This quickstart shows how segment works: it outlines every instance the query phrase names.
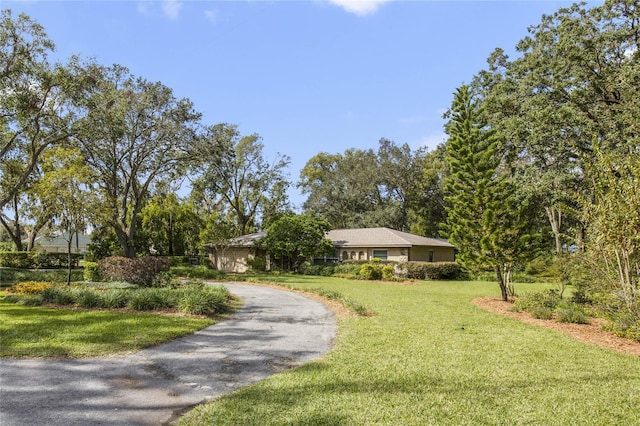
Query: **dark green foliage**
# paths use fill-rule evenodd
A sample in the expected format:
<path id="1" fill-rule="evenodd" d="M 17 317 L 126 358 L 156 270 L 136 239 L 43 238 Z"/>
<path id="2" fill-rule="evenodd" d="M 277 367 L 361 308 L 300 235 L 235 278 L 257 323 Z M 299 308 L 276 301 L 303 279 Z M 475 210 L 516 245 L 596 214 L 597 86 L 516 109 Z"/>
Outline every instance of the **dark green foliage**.
<path id="1" fill-rule="evenodd" d="M 58 305 L 70 305 L 75 302 L 74 297 L 70 289 L 59 286 L 45 288 L 42 292 L 41 295 L 43 303 L 50 303 Z"/>
<path id="2" fill-rule="evenodd" d="M 503 169 L 498 151 L 498 138 L 495 132 L 488 127 L 483 107 L 473 95 L 469 86 L 462 86 L 456 91 L 451 110 L 451 118 L 446 127 L 449 137 L 446 157 L 451 174 L 445 179 L 445 187 L 447 207 L 447 221 L 443 227 L 444 234 L 458 250 L 457 261 L 464 267 L 473 272 L 487 268 L 494 271 L 501 290 L 502 299 L 506 301 L 512 288 L 508 279 L 513 268 L 535 254 L 534 245 L 537 239 L 529 228 L 529 199 L 516 194 L 513 184 Z"/>
<path id="3" fill-rule="evenodd" d="M 77 289 L 74 289 L 71 294 L 76 305 L 83 308 L 98 308 L 103 307 L 104 304 L 103 299 L 99 293 L 94 290 L 86 288 L 81 288 Z"/>
<path id="4" fill-rule="evenodd" d="M 281 217 L 270 224 L 266 231 L 266 236 L 256 242 L 255 246 L 269 253 L 275 260 L 275 264 L 286 270 L 298 271 L 303 263 L 314 257 L 319 257 L 336 252 L 332 242 L 326 238 L 326 232 L 330 230 L 328 222 L 321 218 L 308 214 L 301 215 L 289 214 Z"/>
<path id="5" fill-rule="evenodd" d="M 349 263 L 345 262 L 335 266 L 334 270 L 334 274 L 340 276 L 350 276 L 354 279 L 359 273 L 361 268 L 361 264 L 357 263 Z"/>
<path id="6" fill-rule="evenodd" d="M 144 286 L 151 286 L 156 275 L 161 272 L 169 270 L 169 263 L 165 258 L 157 257 L 145 257 L 132 259 L 123 257 L 109 257 L 98 262 L 100 274 L 104 279 L 112 281 L 123 281 Z"/>
<path id="7" fill-rule="evenodd" d="M 588 316 L 584 308 L 580 305 L 573 303 L 565 303 L 560 304 L 556 309 L 556 314 L 558 321 L 565 323 L 588 324 Z"/>
<path id="8" fill-rule="evenodd" d="M 134 310 L 145 311 L 158 310 L 167 309 L 175 305 L 175 293 L 169 289 L 153 288 L 142 288 L 131 292 L 127 305 L 130 308 Z"/>
<path id="9" fill-rule="evenodd" d="M 60 269 L 67 268 L 67 253 L 46 253 L 33 251 L 27 252 L 0 252 L 0 267 L 23 269 Z M 72 252 L 72 266 L 77 267 L 79 261 L 84 255 Z"/>
<path id="10" fill-rule="evenodd" d="M 334 274 L 336 266 L 334 265 L 328 265 L 320 264 L 314 265 L 310 263 L 306 262 L 301 265 L 300 272 L 301 274 L 305 275 L 326 276 L 330 276 Z"/>
<path id="11" fill-rule="evenodd" d="M 179 267 L 171 267 L 170 272 L 177 277 L 181 277 L 195 279 L 223 279 L 228 275 L 223 271 L 208 268 L 205 266 L 187 267 L 181 266 Z"/>
<path id="12" fill-rule="evenodd" d="M 178 301 L 178 309 L 183 312 L 196 315 L 209 315 L 220 314 L 228 311 L 228 302 L 231 296 L 225 286 L 206 286 L 202 284 L 193 283 L 185 286 L 179 290 Z"/>
<path id="13" fill-rule="evenodd" d="M 405 276 L 410 279 L 429 280 L 451 280 L 458 279 L 462 273 L 462 269 L 459 264 L 452 262 L 403 262 L 398 265 L 401 275 Z"/>
<path id="14" fill-rule="evenodd" d="M 220 285 L 216 286 L 210 286 L 196 282 L 190 282 L 176 288 L 169 287 L 128 289 L 114 288 L 102 289 L 98 288 L 61 286 L 45 287 L 40 294 L 11 294 L 5 297 L 4 301 L 12 303 L 27 304 L 35 306 L 44 303 L 59 305 L 73 305 L 87 309 L 96 308 L 118 309 L 127 307 L 134 310 L 142 311 L 165 310 L 177 310 L 188 314 L 201 315 L 208 315 L 221 314 L 229 311 L 231 296 L 226 287 Z"/>
<path id="15" fill-rule="evenodd" d="M 92 282 L 96 282 L 101 281 L 100 271 L 99 270 L 99 266 L 97 262 L 93 262 L 85 261 L 84 264 L 84 272 L 83 276 L 85 281 Z"/>
<path id="16" fill-rule="evenodd" d="M 109 309 L 117 309 L 124 308 L 127 304 L 128 297 L 130 293 L 128 290 L 122 289 L 108 289 L 101 292 L 102 304 L 103 307 Z"/>

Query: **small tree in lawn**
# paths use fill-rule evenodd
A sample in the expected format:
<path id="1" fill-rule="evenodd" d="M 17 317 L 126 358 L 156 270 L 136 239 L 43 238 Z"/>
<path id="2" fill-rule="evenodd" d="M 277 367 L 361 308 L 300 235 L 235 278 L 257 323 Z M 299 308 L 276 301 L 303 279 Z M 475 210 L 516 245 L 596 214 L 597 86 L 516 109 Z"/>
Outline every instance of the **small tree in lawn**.
<path id="1" fill-rule="evenodd" d="M 281 217 L 270 224 L 266 231 L 267 235 L 257 242 L 257 247 L 264 249 L 276 259 L 280 259 L 281 267 L 285 268 L 286 261 L 286 269 L 297 271 L 303 262 L 315 256 L 321 256 L 335 252 L 332 242 L 325 237 L 326 233 L 329 229 L 329 225 L 324 219 L 308 214 L 299 215 L 295 214 L 289 214 Z"/>
<path id="2" fill-rule="evenodd" d="M 497 138 L 493 131 L 487 129 L 483 120 L 481 105 L 473 98 L 469 86 L 463 86 L 456 91 L 451 111 L 451 117 L 446 129 L 450 137 L 447 143 L 446 158 L 450 168 L 450 174 L 445 181 L 447 209 L 447 221 L 444 227 L 444 234 L 459 251 L 457 259 L 462 266 L 472 271 L 477 271 L 488 268 L 494 271 L 500 287 L 502 299 L 506 301 L 513 290 L 510 280 L 512 269 L 529 254 L 533 254 L 531 243 L 536 239 L 528 232 L 526 216 L 527 200 L 517 199 L 512 185 L 499 170 L 501 160 L 497 152 Z"/>
<path id="3" fill-rule="evenodd" d="M 93 203 L 91 202 L 92 194 L 88 187 L 92 179 L 91 169 L 85 165 L 80 151 L 76 149 L 59 147 L 50 149 L 43 155 L 43 177 L 37 185 L 36 190 L 40 197 L 53 206 L 53 216 L 67 243 L 67 285 L 71 280 L 71 268 L 72 264 L 71 255 L 73 236 L 85 230 Z"/>

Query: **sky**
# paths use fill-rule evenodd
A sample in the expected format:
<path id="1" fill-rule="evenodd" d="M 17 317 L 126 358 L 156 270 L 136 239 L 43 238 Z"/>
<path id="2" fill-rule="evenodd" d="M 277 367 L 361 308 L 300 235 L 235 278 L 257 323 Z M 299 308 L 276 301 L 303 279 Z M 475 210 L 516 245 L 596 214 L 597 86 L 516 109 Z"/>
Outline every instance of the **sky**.
<path id="1" fill-rule="evenodd" d="M 487 66 L 486 58 L 499 46 L 514 58 L 516 43 L 527 35 L 527 27 L 539 23 L 543 14 L 550 14 L 573 2 L 555 1 L 478 1 L 322 0 L 288 1 L 245 0 L 225 1 L 68 1 L 0 0 L 0 8 L 25 13 L 43 26 L 57 50 L 49 59 L 61 62 L 76 54 L 104 65 L 124 64 L 134 75 L 169 86 L 177 98 L 189 98 L 203 115 L 203 124 L 211 125 L 223 122 L 237 125 L 241 135 L 259 134 L 265 147 L 265 158 L 274 162 L 280 153 L 292 158 L 287 174 L 293 184 L 289 194 L 294 207 L 299 208 L 305 199 L 295 185 L 306 162 L 320 152 L 341 153 L 349 148 L 376 149 L 381 138 L 432 150 L 445 140 L 443 114 L 451 104 L 454 90 Z M 591 8 L 603 2 L 590 2 Z"/>

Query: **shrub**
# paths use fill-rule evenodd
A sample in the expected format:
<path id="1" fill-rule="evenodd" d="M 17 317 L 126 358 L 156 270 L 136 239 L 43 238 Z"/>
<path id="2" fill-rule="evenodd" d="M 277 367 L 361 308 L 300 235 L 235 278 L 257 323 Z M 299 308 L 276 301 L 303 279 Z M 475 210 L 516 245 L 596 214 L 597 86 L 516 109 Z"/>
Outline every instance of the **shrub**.
<path id="1" fill-rule="evenodd" d="M 20 282 L 13 285 L 7 289 L 8 292 L 16 294 L 30 294 L 32 295 L 39 294 L 46 288 L 50 287 L 54 285 L 54 283 L 46 281 L 29 281 L 25 282 Z"/>
<path id="2" fill-rule="evenodd" d="M 92 282 L 97 282 L 101 281 L 101 278 L 99 266 L 97 262 L 84 262 L 84 270 L 83 277 L 85 281 Z"/>
<path id="3" fill-rule="evenodd" d="M 399 265 L 400 270 L 406 270 L 406 277 L 412 279 L 427 280 L 448 280 L 457 279 L 461 273 L 461 266 L 454 262 L 404 262 Z"/>
<path id="4" fill-rule="evenodd" d="M 127 304 L 129 293 L 127 290 L 119 289 L 109 289 L 101 293 L 102 302 L 103 308 L 114 309 L 124 308 Z"/>
<path id="5" fill-rule="evenodd" d="M 99 269 L 101 276 L 105 279 L 115 281 L 123 281 L 144 286 L 151 286 L 155 277 L 159 272 L 169 270 L 169 263 L 165 258 L 157 257 L 144 257 L 132 259 L 123 257 L 113 256 L 99 261 Z"/>
<path id="6" fill-rule="evenodd" d="M 556 312 L 558 321 L 565 323 L 588 324 L 588 316 L 583 307 L 578 305 L 574 303 L 565 303 L 557 307 Z"/>
<path id="7" fill-rule="evenodd" d="M 74 289 L 71 294 L 72 294 L 75 304 L 83 308 L 97 308 L 103 306 L 103 301 L 100 295 L 95 290 L 84 288 Z"/>
<path id="8" fill-rule="evenodd" d="M 380 280 L 382 277 L 382 267 L 379 263 L 368 263 L 361 265 L 359 272 L 359 276 L 366 280 Z"/>
<path id="9" fill-rule="evenodd" d="M 183 312 L 196 315 L 211 315 L 225 312 L 230 295 L 226 287 L 222 286 L 205 286 L 201 284 L 190 284 L 179 290 L 178 303 L 178 309 Z"/>
<path id="10" fill-rule="evenodd" d="M 552 289 L 540 292 L 531 292 L 517 299 L 514 303 L 514 311 L 527 311 L 533 314 L 533 310 L 537 308 L 547 308 L 553 311 L 561 300 L 557 291 Z"/>
<path id="11" fill-rule="evenodd" d="M 387 281 L 391 281 L 395 279 L 394 266 L 390 265 L 387 265 L 382 268 L 382 279 Z"/>
<path id="12" fill-rule="evenodd" d="M 357 263 L 349 263 L 345 262 L 335 266 L 334 270 L 334 274 L 347 275 L 354 277 L 358 275 L 360 271 L 361 264 Z"/>
<path id="13" fill-rule="evenodd" d="M 72 305 L 75 301 L 73 296 L 71 293 L 70 289 L 57 286 L 53 286 L 44 289 L 41 294 L 42 299 L 44 303 L 51 303 L 61 305 Z"/>
<path id="14" fill-rule="evenodd" d="M 553 309 L 543 306 L 536 306 L 530 310 L 532 317 L 538 319 L 549 320 L 553 318 Z"/>
<path id="15" fill-rule="evenodd" d="M 33 251 L 25 252 L 20 252 L 4 251 L 0 253 L 0 267 L 4 267 L 22 269 L 59 269 L 67 267 L 68 257 L 68 253 L 45 253 Z M 84 255 L 72 252 L 71 256 L 72 260 L 72 267 L 77 267 L 79 261 Z"/>
<path id="16" fill-rule="evenodd" d="M 181 277 L 196 279 L 223 279 L 228 275 L 223 271 L 217 270 L 209 268 L 205 266 L 187 267 L 181 266 L 183 267 L 171 267 L 170 272 L 176 276 Z"/>
<path id="17" fill-rule="evenodd" d="M 143 288 L 131 292 L 128 302 L 128 307 L 135 310 L 144 311 L 166 309 L 175 306 L 175 293 L 169 289 L 151 288 Z"/>

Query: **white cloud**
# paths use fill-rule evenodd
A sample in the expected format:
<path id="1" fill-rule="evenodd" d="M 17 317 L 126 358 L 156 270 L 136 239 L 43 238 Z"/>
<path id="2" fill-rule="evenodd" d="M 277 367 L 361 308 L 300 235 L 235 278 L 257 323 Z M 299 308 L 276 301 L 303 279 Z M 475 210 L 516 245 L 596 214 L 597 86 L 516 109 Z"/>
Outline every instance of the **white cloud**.
<path id="1" fill-rule="evenodd" d="M 153 3 L 149 0 L 138 1 L 137 8 L 138 12 L 142 14 L 147 16 L 150 15 L 153 7 Z"/>
<path id="2" fill-rule="evenodd" d="M 430 152 L 438 147 L 437 146 L 445 142 L 448 138 L 447 134 L 443 132 L 439 133 L 425 136 L 420 138 L 420 140 L 415 144 L 419 147 L 426 147 Z"/>
<path id="3" fill-rule="evenodd" d="M 162 5 L 163 14 L 172 20 L 177 18 L 183 6 L 182 2 L 177 0 L 165 0 Z"/>
<path id="4" fill-rule="evenodd" d="M 330 3 L 343 8 L 348 12 L 351 13 L 362 16 L 369 14 L 375 13 L 379 8 L 383 4 L 393 0 L 329 0 Z"/>
<path id="5" fill-rule="evenodd" d="M 218 15 L 216 11 L 214 10 L 205 10 L 204 13 L 205 18 L 209 21 L 212 22 L 216 22 Z"/>

